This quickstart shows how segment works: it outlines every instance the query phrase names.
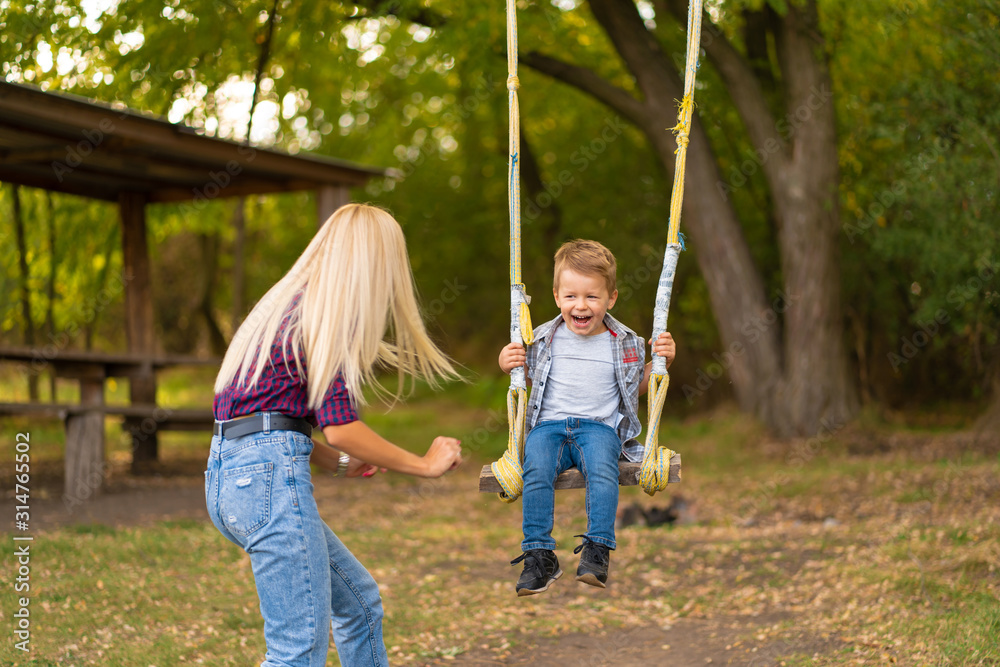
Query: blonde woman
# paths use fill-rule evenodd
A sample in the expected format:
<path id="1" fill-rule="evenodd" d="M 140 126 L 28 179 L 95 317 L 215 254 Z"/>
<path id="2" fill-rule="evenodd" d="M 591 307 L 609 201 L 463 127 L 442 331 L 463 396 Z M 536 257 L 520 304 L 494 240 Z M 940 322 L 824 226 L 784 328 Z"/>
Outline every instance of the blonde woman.
<path id="1" fill-rule="evenodd" d="M 215 386 L 214 412 L 216 423 L 206 474 L 206 497 L 210 518 L 221 533 L 249 554 L 263 616 L 267 653 L 261 667 L 326 665 L 331 623 L 340 662 L 351 666 L 388 664 L 382 633 L 382 606 L 376 582 L 319 516 L 310 476 L 310 463 L 347 477 L 368 476 L 383 468 L 421 477 L 438 477 L 461 463 L 460 441 L 438 436 L 423 456 L 412 454 L 383 439 L 359 420 L 355 407 L 363 401 L 362 386 L 373 381 L 375 366 L 397 368 L 400 394 L 405 376 L 431 382 L 456 377 L 455 369 L 429 338 L 420 317 L 401 228 L 389 213 L 373 206 L 352 204 L 339 208 L 323 226 L 292 268 L 258 303 L 238 331 L 224 359 Z M 316 443 L 310 438 L 313 425 L 321 427 L 329 446 Z"/>

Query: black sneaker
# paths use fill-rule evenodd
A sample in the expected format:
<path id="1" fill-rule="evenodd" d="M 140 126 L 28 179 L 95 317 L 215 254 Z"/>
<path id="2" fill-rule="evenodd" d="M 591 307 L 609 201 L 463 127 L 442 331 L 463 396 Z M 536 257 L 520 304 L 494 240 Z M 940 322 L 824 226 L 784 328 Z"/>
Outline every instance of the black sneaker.
<path id="1" fill-rule="evenodd" d="M 512 566 L 524 560 L 524 567 L 516 586 L 517 596 L 524 596 L 536 594 L 543 592 L 557 579 L 563 574 L 557 558 L 552 550 L 540 549 L 532 549 L 524 553 L 519 557 L 511 561 Z"/>
<path id="2" fill-rule="evenodd" d="M 607 580 L 610 557 L 610 549 L 605 545 L 591 541 L 584 536 L 577 537 L 584 537 L 584 542 L 574 549 L 574 554 L 582 552 L 576 576 L 576 580 L 589 585 L 604 588 Z"/>

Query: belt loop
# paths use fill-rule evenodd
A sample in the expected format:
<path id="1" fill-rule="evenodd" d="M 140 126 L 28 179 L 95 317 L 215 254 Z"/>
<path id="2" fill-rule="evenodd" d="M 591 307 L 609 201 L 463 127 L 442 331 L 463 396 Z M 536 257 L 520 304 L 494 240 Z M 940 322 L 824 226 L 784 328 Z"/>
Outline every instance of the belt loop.
<path id="1" fill-rule="evenodd" d="M 268 435 L 271 429 L 270 419 L 272 414 L 269 412 L 263 412 L 263 431 L 265 435 Z"/>

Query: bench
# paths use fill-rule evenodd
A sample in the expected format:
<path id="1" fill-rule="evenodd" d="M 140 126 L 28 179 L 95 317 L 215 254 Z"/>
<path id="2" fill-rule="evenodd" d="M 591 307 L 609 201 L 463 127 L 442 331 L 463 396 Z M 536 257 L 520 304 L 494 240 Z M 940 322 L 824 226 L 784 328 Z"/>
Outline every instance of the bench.
<path id="1" fill-rule="evenodd" d="M 64 404 L 29 402 L 0 404 L 0 414 L 50 416 L 64 420 L 66 427 L 66 499 L 81 502 L 100 493 L 105 473 L 104 452 L 104 418 L 109 415 L 122 417 L 126 429 L 132 436 L 132 470 L 138 472 L 137 464 L 157 458 L 157 431 L 162 430 L 211 430 L 213 422 L 211 410 L 163 408 L 152 404 L 155 400 L 155 371 L 180 366 L 218 366 L 221 360 L 182 356 L 156 356 L 69 350 L 48 346 L 41 348 L 0 348 L 0 361 L 14 363 L 26 378 L 47 369 L 56 377 L 78 380 L 81 397 L 78 404 Z M 113 377 L 127 378 L 131 384 L 133 405 L 108 405 L 104 403 L 105 381 Z M 137 384 L 144 390 L 136 393 Z"/>
<path id="2" fill-rule="evenodd" d="M 66 438 L 64 499 L 69 503 L 79 504 L 99 494 L 106 476 L 104 422 L 105 416 L 121 416 L 124 428 L 132 434 L 133 441 L 149 437 L 159 431 L 183 431 L 212 430 L 214 421 L 211 409 L 173 409 L 150 405 L 93 405 L 38 403 L 0 403 L 0 416 L 30 416 L 62 419 L 65 425 Z"/>

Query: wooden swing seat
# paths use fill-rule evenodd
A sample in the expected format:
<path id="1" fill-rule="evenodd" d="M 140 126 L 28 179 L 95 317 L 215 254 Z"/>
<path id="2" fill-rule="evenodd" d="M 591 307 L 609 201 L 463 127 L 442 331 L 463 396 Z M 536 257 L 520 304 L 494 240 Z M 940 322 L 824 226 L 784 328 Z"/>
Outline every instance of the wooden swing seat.
<path id="1" fill-rule="evenodd" d="M 619 461 L 619 486 L 634 486 L 639 484 L 641 462 Z M 555 489 L 576 489 L 585 487 L 585 479 L 578 469 L 574 467 L 563 472 L 556 480 Z M 479 492 L 502 492 L 502 488 L 493 474 L 491 467 L 488 463 L 483 467 L 479 479 Z M 679 453 L 675 453 L 670 459 L 669 472 L 669 483 L 676 483 L 681 481 L 681 457 Z"/>

